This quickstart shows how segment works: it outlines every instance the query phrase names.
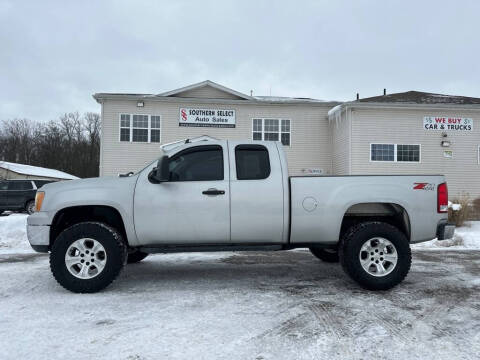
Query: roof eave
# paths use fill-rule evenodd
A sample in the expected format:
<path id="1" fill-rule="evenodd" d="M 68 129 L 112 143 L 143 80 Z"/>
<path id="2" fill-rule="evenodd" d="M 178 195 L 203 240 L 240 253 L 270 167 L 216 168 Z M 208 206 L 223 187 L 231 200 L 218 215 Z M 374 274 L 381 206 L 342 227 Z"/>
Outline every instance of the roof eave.
<path id="1" fill-rule="evenodd" d="M 350 102 L 346 102 L 341 104 L 337 111 L 342 111 L 347 108 L 377 108 L 400 109 L 425 109 L 454 110 L 480 110 L 480 104 L 434 104 L 402 103 L 397 103 L 375 102 L 363 102 L 352 101 Z"/>
<path id="2" fill-rule="evenodd" d="M 285 101 L 271 101 L 259 100 L 252 98 L 248 100 L 230 99 L 191 98 L 160 96 L 149 94 L 137 94 L 139 95 L 125 94 L 96 93 L 92 96 L 97 102 L 101 104 L 103 100 L 126 100 L 135 101 L 139 100 L 163 102 L 198 103 L 209 103 L 240 104 L 272 105 L 301 105 L 324 106 L 335 106 L 341 103 L 337 101 L 313 102 L 311 101 L 300 101 L 296 100 L 291 102 Z"/>

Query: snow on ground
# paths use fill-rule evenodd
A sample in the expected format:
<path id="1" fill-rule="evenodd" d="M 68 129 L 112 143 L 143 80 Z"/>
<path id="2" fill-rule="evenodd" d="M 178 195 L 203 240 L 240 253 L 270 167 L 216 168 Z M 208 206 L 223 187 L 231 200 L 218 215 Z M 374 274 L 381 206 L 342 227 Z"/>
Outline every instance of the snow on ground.
<path id="1" fill-rule="evenodd" d="M 203 254 L 161 255 L 150 256 L 139 264 L 127 265 L 118 279 L 104 291 L 96 294 L 73 294 L 60 287 L 51 276 L 46 255 L 0 255 L 0 346 L 2 359 L 159 359 L 332 359 L 476 359 L 480 350 L 480 251 L 420 251 L 416 250 L 410 274 L 402 284 L 388 292 L 371 292 L 363 290 L 345 276 L 340 265 L 323 263 L 306 251 Z"/>
<path id="2" fill-rule="evenodd" d="M 104 291 L 96 294 L 72 294 L 57 284 L 50 273 L 47 255 L 29 252 L 24 228 L 26 215 L 0 216 L 0 359 L 89 359 L 94 358 L 138 360 L 143 359 L 343 359 L 475 359 L 480 351 L 480 251 L 450 251 L 414 250 L 412 269 L 403 283 L 388 292 L 371 292 L 363 290 L 346 277 L 338 264 L 323 263 L 304 250 L 283 252 L 204 253 L 152 255 L 140 263 L 127 266 L 116 281 Z M 459 231 L 466 244 L 478 245 L 480 222 Z"/>
<path id="3" fill-rule="evenodd" d="M 26 234 L 26 221 L 27 215 L 14 213 L 6 216 L 0 216 L 0 254 L 7 253 L 16 253 L 33 252 L 33 251 L 28 242 Z"/>
<path id="4" fill-rule="evenodd" d="M 435 239 L 430 241 L 417 244 L 413 245 L 412 248 L 417 249 L 446 249 L 451 250 L 480 249 L 480 221 L 473 221 L 465 223 L 465 226 L 459 227 L 455 229 L 455 234 L 453 239 L 446 240 L 440 241 Z"/>

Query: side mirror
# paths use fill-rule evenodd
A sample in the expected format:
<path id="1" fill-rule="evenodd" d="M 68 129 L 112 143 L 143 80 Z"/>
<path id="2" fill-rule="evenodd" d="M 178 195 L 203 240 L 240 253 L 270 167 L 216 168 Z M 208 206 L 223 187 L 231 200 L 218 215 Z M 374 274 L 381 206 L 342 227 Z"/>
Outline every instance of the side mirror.
<path id="1" fill-rule="evenodd" d="M 163 155 L 159 160 L 158 159 L 157 166 L 153 168 L 151 172 L 149 173 L 148 178 L 151 183 L 157 183 L 168 182 L 170 177 L 169 166 L 169 158 L 167 155 Z"/>

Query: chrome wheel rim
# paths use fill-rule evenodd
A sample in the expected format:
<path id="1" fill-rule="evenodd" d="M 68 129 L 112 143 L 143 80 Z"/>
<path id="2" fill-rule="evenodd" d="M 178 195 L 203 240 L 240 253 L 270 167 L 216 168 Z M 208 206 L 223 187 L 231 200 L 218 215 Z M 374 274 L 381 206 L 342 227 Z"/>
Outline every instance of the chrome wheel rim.
<path id="1" fill-rule="evenodd" d="M 68 248 L 65 257 L 65 264 L 69 272 L 74 276 L 81 279 L 90 279 L 99 275 L 105 267 L 107 259 L 106 251 L 102 244 L 94 239 L 88 238 L 82 238 L 72 243 Z"/>
<path id="2" fill-rule="evenodd" d="M 366 241 L 362 246 L 360 250 L 359 258 L 362 268 L 370 275 L 377 277 L 382 277 L 391 273 L 396 267 L 398 260 L 398 254 L 396 249 L 392 242 L 387 239 L 380 237 L 375 237 Z"/>

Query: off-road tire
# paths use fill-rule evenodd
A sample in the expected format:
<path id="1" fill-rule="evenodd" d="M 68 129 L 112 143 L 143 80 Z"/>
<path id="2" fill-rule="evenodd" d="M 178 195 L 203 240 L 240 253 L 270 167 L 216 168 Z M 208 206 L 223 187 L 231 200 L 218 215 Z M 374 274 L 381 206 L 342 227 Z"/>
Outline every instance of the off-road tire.
<path id="1" fill-rule="evenodd" d="M 35 211 L 35 201 L 33 200 L 31 200 L 26 203 L 25 210 L 29 215 L 33 214 Z"/>
<path id="2" fill-rule="evenodd" d="M 405 235 L 397 228 L 389 224 L 381 222 L 364 222 L 352 227 L 345 233 L 340 242 L 339 247 L 339 255 L 341 264 L 344 270 L 350 277 L 364 288 L 370 290 L 387 290 L 399 284 L 408 274 L 411 264 L 411 252 L 409 242 Z M 363 269 L 359 257 L 361 247 L 366 241 L 375 237 L 381 237 L 390 241 L 395 247 L 398 254 L 397 264 L 391 273 L 382 277 L 373 276 Z"/>
<path id="3" fill-rule="evenodd" d="M 61 232 L 55 240 L 51 249 L 50 258 L 50 267 L 53 275 L 57 282 L 66 289 L 76 293 L 92 293 L 97 292 L 105 288 L 113 282 L 117 277 L 126 263 L 127 259 L 127 247 L 120 233 L 115 229 L 105 224 L 98 222 L 83 222 L 74 225 Z M 90 279 L 80 279 L 72 275 L 67 268 L 65 261 L 65 257 L 67 250 L 71 244 L 77 240 L 83 238 L 91 238 L 101 243 L 105 249 L 107 260 L 104 269 L 96 276 Z"/>
<path id="4" fill-rule="evenodd" d="M 129 264 L 137 263 L 141 261 L 146 258 L 149 254 L 138 250 L 135 251 L 130 253 L 128 253 L 128 257 L 127 262 Z"/>
<path id="5" fill-rule="evenodd" d="M 313 255 L 324 262 L 333 263 L 339 262 L 339 258 L 338 251 L 336 251 L 332 249 L 327 249 L 311 247 L 310 250 Z"/>

